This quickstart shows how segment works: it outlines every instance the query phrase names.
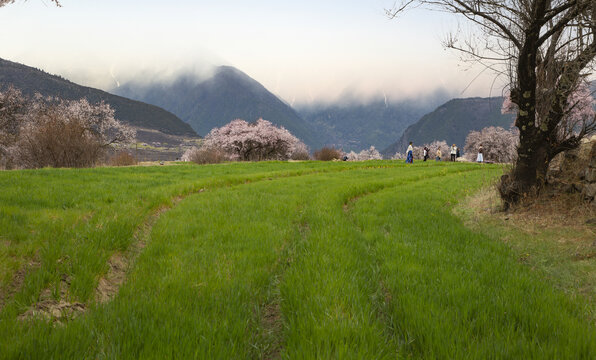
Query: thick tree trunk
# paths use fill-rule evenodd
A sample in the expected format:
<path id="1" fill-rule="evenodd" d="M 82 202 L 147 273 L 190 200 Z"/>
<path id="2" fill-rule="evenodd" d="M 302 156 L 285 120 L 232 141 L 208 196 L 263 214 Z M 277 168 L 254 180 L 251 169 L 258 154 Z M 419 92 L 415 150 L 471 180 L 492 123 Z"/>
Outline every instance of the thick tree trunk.
<path id="1" fill-rule="evenodd" d="M 543 132 L 537 122 L 536 111 L 537 94 L 536 93 L 538 80 L 536 71 L 538 51 L 539 47 L 538 43 L 541 25 L 536 21 L 526 32 L 524 44 L 520 52 L 517 70 L 518 77 L 517 82 L 517 88 L 511 91 L 512 101 L 518 105 L 518 112 L 515 125 L 520 130 L 520 143 L 518 151 L 518 158 L 514 168 L 510 174 L 502 177 L 499 190 L 506 208 L 518 202 L 522 198 L 539 187 L 543 181 L 546 170 L 545 161 L 548 166 L 548 143 Z M 540 19 L 544 15 L 545 1 L 541 0 L 535 3 L 535 18 Z"/>
<path id="2" fill-rule="evenodd" d="M 545 183 L 546 175 L 551 158 L 549 149 L 550 145 L 544 136 L 540 136 L 540 130 L 536 135 L 521 143 L 518 152 L 518 158 L 511 173 L 502 177 L 499 189 L 502 198 L 506 209 L 517 203 L 522 199 L 539 191 Z"/>

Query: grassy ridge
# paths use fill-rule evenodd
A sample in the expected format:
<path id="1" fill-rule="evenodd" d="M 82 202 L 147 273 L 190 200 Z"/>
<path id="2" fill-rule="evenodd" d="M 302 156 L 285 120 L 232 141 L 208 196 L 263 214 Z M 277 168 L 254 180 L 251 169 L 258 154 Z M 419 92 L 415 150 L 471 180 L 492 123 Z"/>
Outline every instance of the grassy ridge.
<path id="1" fill-rule="evenodd" d="M 278 358 L 477 358 L 510 357 L 533 358 L 589 358 L 596 354 L 594 328 L 584 317 L 581 300 L 571 299 L 538 279 L 530 270 L 516 262 L 508 248 L 466 228 L 449 213 L 453 203 L 501 173 L 498 168 L 473 164 L 419 164 L 408 166 L 393 162 L 370 162 L 358 164 L 280 163 L 88 170 L 78 174 L 63 170 L 65 178 L 87 180 L 69 192 L 73 214 L 62 218 L 63 243 L 18 231 L 17 221 L 5 216 L 1 220 L 12 226 L 10 235 L 22 240 L 10 242 L 18 251 L 1 253 L 6 259 L 17 253 L 25 259 L 28 250 L 45 249 L 59 259 L 68 251 L 82 266 L 68 265 L 72 278 L 91 279 L 85 292 L 71 286 L 73 294 L 92 306 L 85 315 L 58 327 L 44 321 L 17 321 L 15 316 L 52 280 L 32 281 L 57 267 L 44 252 L 41 268 L 26 278 L 26 286 L 4 310 L 0 319 L 0 357 L 13 358 Z M 104 305 L 92 304 L 91 293 L 110 253 L 129 245 L 135 228 L 154 209 L 181 195 L 188 195 L 202 187 L 209 191 L 189 196 L 159 218 L 151 234 L 151 239 L 115 300 Z M 47 201 L 41 201 L 9 210 L 30 227 L 51 224 L 51 214 L 63 196 Z M 96 202 L 97 195 L 84 195 L 88 187 L 114 186 L 112 202 Z M 113 240 L 107 243 L 93 237 L 107 227 Z M 58 189 L 63 180 L 56 173 L 45 178 Z M 81 225 L 81 215 L 94 210 L 87 222 L 95 224 L 91 229 Z M 69 228 L 87 235 L 83 240 L 73 240 Z M 31 214 L 46 215 L 46 222 L 35 223 Z M 9 183 L 10 176 L 0 173 L 0 179 L 13 186 L 23 181 Z M 32 184 L 38 172 L 24 173 Z M 97 267 L 83 266 L 97 256 Z"/>

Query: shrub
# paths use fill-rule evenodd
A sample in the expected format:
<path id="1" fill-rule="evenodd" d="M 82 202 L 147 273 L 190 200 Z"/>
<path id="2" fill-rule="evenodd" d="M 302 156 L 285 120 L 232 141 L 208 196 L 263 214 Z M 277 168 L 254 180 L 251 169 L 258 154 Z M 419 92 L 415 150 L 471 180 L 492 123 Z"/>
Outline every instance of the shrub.
<path id="1" fill-rule="evenodd" d="M 190 161 L 199 164 L 212 164 L 224 162 L 230 160 L 230 158 L 225 152 L 220 149 L 207 147 L 203 146 L 204 147 L 198 148 L 194 147 L 188 150 L 184 153 L 182 157 L 182 161 Z"/>
<path id="2" fill-rule="evenodd" d="M 295 160 L 309 160 L 311 159 L 308 148 L 304 143 L 299 141 L 300 142 L 294 143 L 294 144 L 291 150 L 291 152 L 290 159 Z"/>
<path id="3" fill-rule="evenodd" d="M 134 156 L 127 151 L 122 150 L 118 152 L 112 156 L 109 160 L 109 165 L 114 166 L 127 166 L 136 165 L 137 161 Z"/>
<path id="4" fill-rule="evenodd" d="M 290 158 L 292 160 L 310 160 L 310 154 L 306 151 L 302 152 L 293 152 Z"/>
<path id="5" fill-rule="evenodd" d="M 322 149 L 315 151 L 314 156 L 315 160 L 325 161 L 329 161 L 341 159 L 342 155 L 341 151 L 331 147 L 323 147 Z"/>

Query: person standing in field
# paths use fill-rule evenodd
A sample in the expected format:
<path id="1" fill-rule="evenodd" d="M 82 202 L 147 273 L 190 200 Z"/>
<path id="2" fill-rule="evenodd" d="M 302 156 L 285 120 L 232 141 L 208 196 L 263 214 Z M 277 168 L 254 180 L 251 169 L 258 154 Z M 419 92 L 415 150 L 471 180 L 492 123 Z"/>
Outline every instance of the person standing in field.
<path id="1" fill-rule="evenodd" d="M 440 148 L 438 148 L 436 154 L 436 161 L 441 161 L 441 158 L 442 154 Z"/>
<path id="2" fill-rule="evenodd" d="M 456 158 L 459 158 L 460 156 L 460 151 L 459 146 L 456 151 Z"/>
<path id="3" fill-rule="evenodd" d="M 478 163 L 482 163 L 483 161 L 483 149 L 482 144 L 479 144 L 478 154 L 477 157 L 477 161 Z"/>
<path id="4" fill-rule="evenodd" d="M 429 149 L 425 146 L 423 149 L 423 161 L 427 161 L 427 160 L 429 156 Z"/>
<path id="5" fill-rule="evenodd" d="M 410 142 L 408 148 L 407 147 L 407 152 L 406 163 L 413 163 L 413 147 L 412 142 Z"/>
<path id="6" fill-rule="evenodd" d="M 450 149 L 450 153 L 451 157 L 450 160 L 455 163 L 457 151 L 456 143 L 455 145 L 454 143 Z"/>

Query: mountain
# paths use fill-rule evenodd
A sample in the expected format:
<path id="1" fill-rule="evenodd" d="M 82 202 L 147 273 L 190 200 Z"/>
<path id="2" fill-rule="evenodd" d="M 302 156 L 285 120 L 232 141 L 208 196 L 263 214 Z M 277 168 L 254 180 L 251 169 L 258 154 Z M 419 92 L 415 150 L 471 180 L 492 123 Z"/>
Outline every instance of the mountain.
<path id="1" fill-rule="evenodd" d="M 454 99 L 440 106 L 432 112 L 423 116 L 420 120 L 407 128 L 399 140 L 384 149 L 381 153 L 387 158 L 398 152 L 404 152 L 410 140 L 417 146 L 437 140 L 445 140 L 449 144 L 456 144 L 463 149 L 467 135 L 473 130 L 477 131 L 489 126 L 497 126 L 508 129 L 514 120 L 514 115 L 508 114 L 501 114 L 501 107 L 504 99 L 500 97 L 493 97 L 489 98 L 476 98 Z"/>
<path id="2" fill-rule="evenodd" d="M 171 113 L 154 105 L 132 100 L 96 89 L 75 84 L 63 78 L 22 64 L 0 59 L 0 90 L 6 88 L 11 84 L 26 94 L 31 95 L 35 93 L 40 93 L 45 96 L 51 96 L 69 100 L 77 100 L 85 97 L 90 103 L 107 102 L 115 111 L 115 117 L 125 123 L 137 127 L 154 130 L 171 135 L 197 137 L 196 132 L 187 124 Z"/>
<path id="3" fill-rule="evenodd" d="M 411 100 L 391 101 L 381 98 L 362 104 L 355 101 L 336 104 L 300 106 L 296 108 L 300 115 L 313 127 L 317 129 L 324 136 L 325 144 L 340 148 L 346 151 L 358 151 L 368 148 L 372 145 L 379 149 L 383 149 L 400 138 L 405 129 L 447 99 L 448 94 L 438 93 L 423 99 Z"/>
<path id="4" fill-rule="evenodd" d="M 254 121 L 260 118 L 270 121 L 275 125 L 284 127 L 312 148 L 318 148 L 324 141 L 315 130 L 299 116 L 294 109 L 271 93 L 265 87 L 236 68 L 228 66 L 220 66 L 215 69 L 213 76 L 207 79 L 199 80 L 196 76 L 187 74 L 179 76 L 170 82 L 164 82 L 156 81 L 146 84 L 138 82 L 130 82 L 112 90 L 114 93 L 160 106 L 172 112 L 191 125 L 193 129 L 203 136 L 215 127 L 220 127 L 238 118 L 248 121 Z"/>

